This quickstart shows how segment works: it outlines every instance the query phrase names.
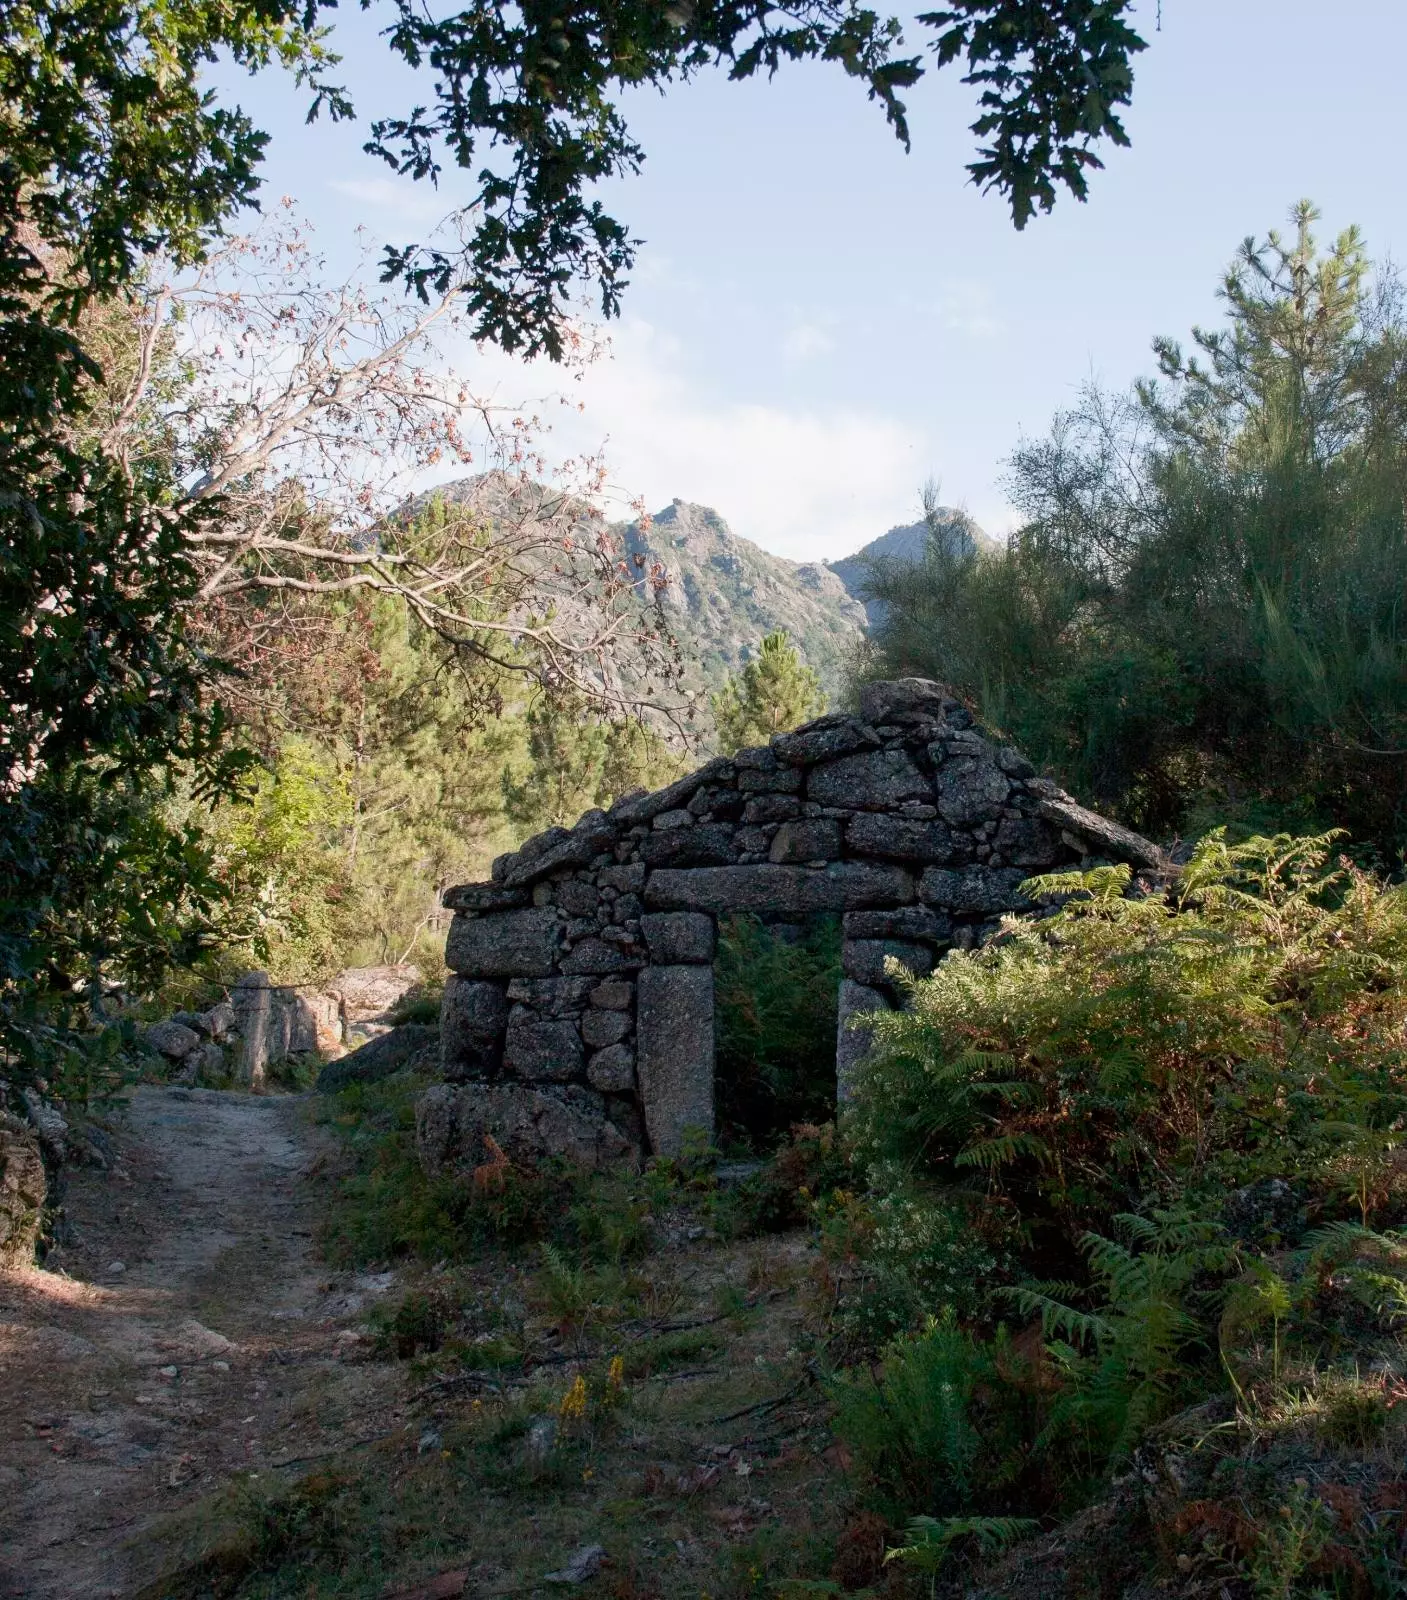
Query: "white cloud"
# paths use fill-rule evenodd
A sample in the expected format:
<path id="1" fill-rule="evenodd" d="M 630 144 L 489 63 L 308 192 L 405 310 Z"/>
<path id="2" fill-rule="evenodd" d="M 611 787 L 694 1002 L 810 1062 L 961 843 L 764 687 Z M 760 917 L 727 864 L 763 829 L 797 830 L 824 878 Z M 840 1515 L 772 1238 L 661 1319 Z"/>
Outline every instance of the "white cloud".
<path id="1" fill-rule="evenodd" d="M 675 497 L 712 505 L 737 533 L 793 560 L 816 560 L 846 556 L 894 524 L 917 514 L 919 487 L 930 467 L 924 434 L 904 420 L 855 408 L 793 409 L 753 402 L 711 400 L 693 390 L 682 372 L 678 344 L 641 322 L 627 322 L 615 337 L 613 358 L 598 363 L 582 380 L 583 413 L 558 430 L 563 443 L 571 431 L 585 446 L 605 439 L 612 480 L 656 509 Z"/>
<path id="2" fill-rule="evenodd" d="M 613 328 L 610 351 L 575 379 L 543 362 L 527 367 L 490 348 L 460 350 L 453 359 L 476 395 L 515 405 L 536 396 L 529 406 L 551 429 L 544 452 L 549 462 L 603 452 L 613 490 L 602 508 L 613 518 L 625 517 L 637 496 L 653 512 L 677 498 L 712 506 L 737 534 L 792 560 L 815 561 L 848 555 L 895 524 L 917 519 L 921 484 L 934 468 L 930 442 L 923 431 L 903 419 L 849 405 L 801 407 L 713 398 L 689 380 L 687 350 L 676 337 L 639 320 L 629 319 Z M 555 391 L 572 403 L 560 407 L 547 400 Z"/>

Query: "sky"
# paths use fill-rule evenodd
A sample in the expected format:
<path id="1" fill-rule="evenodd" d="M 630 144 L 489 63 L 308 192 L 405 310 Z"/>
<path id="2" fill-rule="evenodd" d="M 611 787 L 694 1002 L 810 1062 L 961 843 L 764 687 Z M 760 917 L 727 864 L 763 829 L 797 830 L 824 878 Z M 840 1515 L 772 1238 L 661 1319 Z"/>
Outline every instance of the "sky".
<path id="1" fill-rule="evenodd" d="M 551 443 L 563 456 L 603 448 L 617 495 L 658 509 L 676 497 L 714 506 L 738 533 L 791 560 L 837 559 L 917 512 L 926 479 L 997 535 L 1016 521 L 1002 487 L 1005 460 L 1022 436 L 1039 436 L 1091 377 L 1118 387 L 1151 370 L 1150 340 L 1217 321 L 1219 276 L 1244 236 L 1284 224 L 1291 204 L 1309 196 L 1323 209 L 1322 236 L 1357 222 L 1376 260 L 1407 256 L 1406 0 L 1161 0 L 1142 0 L 1134 19 L 1150 46 L 1137 60 L 1128 149 L 1107 148 L 1085 205 L 1064 197 L 1018 234 L 1001 199 L 970 186 L 972 97 L 952 69 L 929 74 L 909 95 L 913 145 L 906 155 L 859 86 L 825 63 L 786 67 L 775 80 L 732 85 L 720 72 L 667 92 L 632 94 L 626 113 L 648 156 L 642 175 L 610 185 L 603 197 L 643 243 L 620 319 L 609 325 L 610 352 L 570 389 L 586 409 L 560 412 Z M 419 238 L 456 200 L 457 173 L 435 192 L 360 152 L 365 132 L 345 124 L 304 126 L 305 94 L 273 72 L 252 79 L 216 69 L 210 84 L 269 132 L 265 195 L 294 195 L 334 266 L 356 260 L 355 228 L 400 244 Z M 376 37 L 376 15 L 348 9 L 332 35 L 362 123 L 431 95 Z M 561 387 L 559 378 L 471 348 L 446 352 L 477 388 L 507 401 Z"/>

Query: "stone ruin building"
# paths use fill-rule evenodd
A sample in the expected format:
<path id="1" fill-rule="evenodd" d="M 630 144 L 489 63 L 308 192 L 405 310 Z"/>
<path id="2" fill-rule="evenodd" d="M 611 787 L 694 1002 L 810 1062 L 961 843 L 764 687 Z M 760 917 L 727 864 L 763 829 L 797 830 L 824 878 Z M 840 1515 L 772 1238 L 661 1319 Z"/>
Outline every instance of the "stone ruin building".
<path id="1" fill-rule="evenodd" d="M 1113 860 L 1156 871 L 1167 865 L 1161 851 L 1147 840 L 1081 807 L 1012 748 L 996 743 L 944 686 L 908 678 L 864 687 L 858 714 L 833 713 L 732 757 L 716 759 L 657 793 L 636 792 L 566 828 L 552 828 L 493 864 L 491 881 L 450 888 L 443 903 L 456 913 L 448 936 L 441 1032 L 443 1079 L 424 1094 L 417 1110 L 418 1145 L 428 1169 L 486 1161 L 486 1133 L 513 1159 L 559 1154 L 590 1166 L 679 1154 L 690 1129 L 712 1134 L 714 1123 L 714 959 L 718 919 L 749 912 L 769 924 L 794 926 L 823 913 L 842 916 L 843 938 L 836 1059 L 838 1099 L 868 1040 L 850 1019 L 897 1003 L 885 961 L 927 974 L 948 949 L 973 949 L 995 932 L 1003 914 L 1034 909 L 1018 890 L 1035 873 Z"/>

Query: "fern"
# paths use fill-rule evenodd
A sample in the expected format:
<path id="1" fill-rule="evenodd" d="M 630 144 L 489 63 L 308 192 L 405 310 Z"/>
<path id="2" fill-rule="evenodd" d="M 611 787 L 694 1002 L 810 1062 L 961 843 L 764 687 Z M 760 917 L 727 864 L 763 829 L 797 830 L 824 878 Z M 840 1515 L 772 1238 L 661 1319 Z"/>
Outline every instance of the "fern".
<path id="1" fill-rule="evenodd" d="M 957 1544 L 967 1541 L 983 1556 L 990 1556 L 1036 1531 L 1039 1527 L 1037 1520 L 1008 1516 L 956 1516 L 941 1518 L 917 1516 L 909 1520 L 906 1530 L 910 1543 L 887 1550 L 884 1561 L 902 1561 L 930 1574 L 939 1571 Z"/>

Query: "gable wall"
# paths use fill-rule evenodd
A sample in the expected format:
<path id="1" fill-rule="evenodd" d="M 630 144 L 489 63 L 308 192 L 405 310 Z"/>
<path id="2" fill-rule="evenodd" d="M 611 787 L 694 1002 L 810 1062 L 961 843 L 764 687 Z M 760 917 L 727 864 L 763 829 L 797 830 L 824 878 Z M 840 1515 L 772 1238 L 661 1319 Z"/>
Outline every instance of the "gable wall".
<path id="1" fill-rule="evenodd" d="M 943 687 L 921 679 L 867 685 L 858 716 L 833 714 L 728 759 L 716 759 L 662 791 L 624 797 L 607 812 L 590 811 L 571 829 L 552 829 L 495 862 L 491 881 L 448 890 L 444 904 L 456 912 L 445 951 L 450 977 L 442 1010 L 443 1083 L 423 1097 L 417 1119 L 421 1156 L 430 1167 L 483 1160 L 485 1132 L 513 1157 L 559 1154 L 591 1165 L 680 1153 L 688 1130 L 713 1127 L 713 963 L 717 918 L 746 911 L 776 924 L 837 912 L 845 930 L 837 1064 L 839 1098 L 865 1037 L 845 1028 L 849 1016 L 894 1002 L 883 968 L 887 957 L 923 974 L 950 948 L 971 948 L 992 934 L 1004 913 L 1032 909 L 1017 890 L 1028 876 L 1098 858 L 1157 868 L 1162 859 L 1155 845 L 1081 808 L 1013 749 L 994 742 Z"/>

